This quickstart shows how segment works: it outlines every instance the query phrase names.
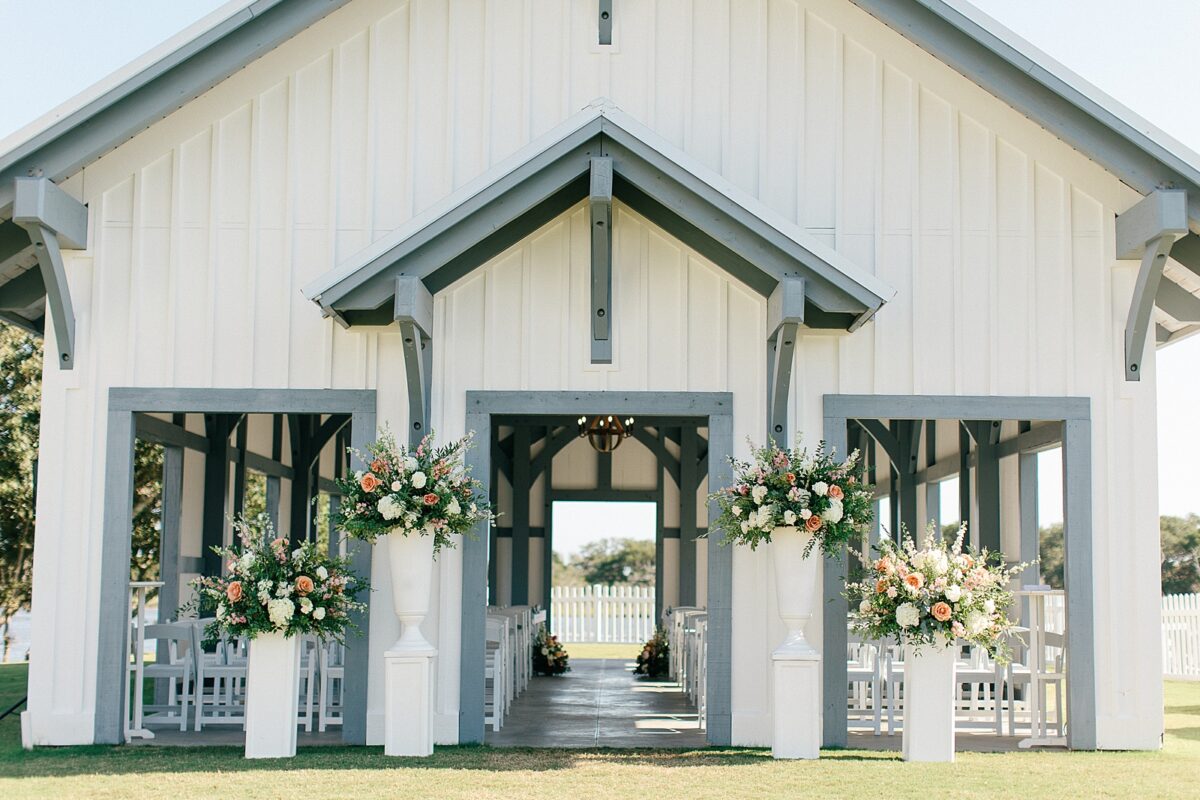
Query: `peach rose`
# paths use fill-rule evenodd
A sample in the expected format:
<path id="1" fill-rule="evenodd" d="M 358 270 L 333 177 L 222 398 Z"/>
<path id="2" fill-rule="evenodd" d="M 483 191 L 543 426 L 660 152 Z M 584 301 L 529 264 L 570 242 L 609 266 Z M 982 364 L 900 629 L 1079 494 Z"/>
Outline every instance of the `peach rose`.
<path id="1" fill-rule="evenodd" d="M 360 485 L 363 491 L 369 493 L 373 492 L 382 482 L 373 473 L 369 472 L 364 474 L 360 481 Z"/>
<path id="2" fill-rule="evenodd" d="M 296 580 L 296 588 L 298 593 L 302 596 L 306 595 L 313 591 L 314 587 L 314 582 L 309 576 L 301 575 Z"/>
<path id="3" fill-rule="evenodd" d="M 431 493 L 424 494 L 423 500 L 424 504 L 428 506 L 432 506 L 436 505 L 439 501 L 439 496 L 435 493 Z"/>
<path id="4" fill-rule="evenodd" d="M 885 574 L 890 574 L 894 571 L 894 567 L 890 559 L 886 557 L 884 557 L 877 560 L 874 565 L 877 572 Z"/>
<path id="5" fill-rule="evenodd" d="M 834 485 L 830 485 L 827 493 L 830 498 L 835 499 L 841 499 L 845 496 L 843 490 L 835 484 Z"/>
<path id="6" fill-rule="evenodd" d="M 885 592 L 887 588 L 888 582 L 884 579 L 879 579 L 876 584 L 876 593 L 881 594 Z"/>
<path id="7" fill-rule="evenodd" d="M 914 589 L 918 589 L 922 588 L 924 582 L 923 577 L 920 573 L 910 573 L 904 577 L 904 581 L 906 584 Z"/>
<path id="8" fill-rule="evenodd" d="M 369 465 L 372 472 L 383 474 L 383 473 L 387 472 L 387 464 L 381 459 L 376 459 Z"/>
<path id="9" fill-rule="evenodd" d="M 805 529 L 811 533 L 819 531 L 822 526 L 822 519 L 816 514 L 814 514 L 805 521 Z"/>
<path id="10" fill-rule="evenodd" d="M 794 473 L 790 472 L 785 473 L 785 478 L 788 483 L 794 485 L 796 481 L 796 477 Z"/>
<path id="11" fill-rule="evenodd" d="M 243 591 L 241 581 L 231 581 L 226 588 L 226 596 L 230 602 L 238 602 L 242 597 Z"/>
<path id="12" fill-rule="evenodd" d="M 931 613 L 937 621 L 945 622 L 951 618 L 951 607 L 945 602 L 939 601 L 932 606 Z"/>

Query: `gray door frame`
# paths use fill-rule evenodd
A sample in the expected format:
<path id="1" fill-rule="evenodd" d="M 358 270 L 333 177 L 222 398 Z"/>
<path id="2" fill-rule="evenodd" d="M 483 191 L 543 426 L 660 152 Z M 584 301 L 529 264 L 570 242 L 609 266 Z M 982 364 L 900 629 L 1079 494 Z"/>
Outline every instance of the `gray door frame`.
<path id="1" fill-rule="evenodd" d="M 1062 429 L 1067 650 L 1071 654 L 1067 680 L 1068 745 L 1074 749 L 1096 749 L 1096 698 L 1092 498 L 1091 398 L 1083 397 L 941 396 L 922 395 L 824 395 L 824 440 L 839 452 L 847 452 L 847 420 L 856 419 L 966 420 L 971 421 L 1002 420 L 1061 421 Z M 845 562 L 827 557 L 824 574 L 823 650 L 828 656 L 847 652 L 847 602 L 843 594 L 845 583 Z M 824 661 L 823 741 L 826 747 L 847 745 L 846 659 L 827 657 Z"/>
<path id="2" fill-rule="evenodd" d="M 733 453 L 733 394 L 724 392 L 470 391 L 466 392 L 466 430 L 476 432 L 490 442 L 492 415 L 583 415 L 598 414 L 684 416 L 707 417 L 709 433 L 708 486 L 724 486 L 732 479 L 728 457 Z M 489 531 L 481 523 L 473 537 L 463 538 L 459 742 L 480 744 L 484 739 L 484 675 Z M 731 736 L 732 550 L 719 544 L 719 537 L 708 538 L 708 595 L 707 734 L 710 745 L 729 745 Z M 490 492 L 490 447 L 473 447 L 465 459 L 473 474 Z M 709 503 L 710 529 L 719 509 Z"/>
<path id="3" fill-rule="evenodd" d="M 134 413 L 347 413 L 352 415 L 352 446 L 361 450 L 376 437 L 376 392 L 372 390 L 341 390 L 142 388 L 110 388 L 108 400 L 103 529 L 94 729 L 95 743 L 121 744 L 128 691 L 126 668 L 129 650 L 128 633 L 128 585 L 130 578 L 131 537 L 135 426 Z M 350 744 L 365 744 L 370 608 L 354 617 L 359 628 L 361 647 L 347 646 L 343 740 Z M 346 549 L 358 574 L 370 576 L 371 546 L 351 539 Z"/>

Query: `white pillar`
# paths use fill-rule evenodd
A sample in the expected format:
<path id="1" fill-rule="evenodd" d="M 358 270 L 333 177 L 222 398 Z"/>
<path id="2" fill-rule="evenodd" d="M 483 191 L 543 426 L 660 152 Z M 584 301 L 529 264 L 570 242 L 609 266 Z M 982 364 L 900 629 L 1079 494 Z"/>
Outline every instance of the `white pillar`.
<path id="1" fill-rule="evenodd" d="M 774 680 L 774 730 L 772 754 L 775 759 L 818 759 L 822 728 L 821 711 L 821 658 L 819 654 L 783 654 L 776 652 L 773 656 Z"/>

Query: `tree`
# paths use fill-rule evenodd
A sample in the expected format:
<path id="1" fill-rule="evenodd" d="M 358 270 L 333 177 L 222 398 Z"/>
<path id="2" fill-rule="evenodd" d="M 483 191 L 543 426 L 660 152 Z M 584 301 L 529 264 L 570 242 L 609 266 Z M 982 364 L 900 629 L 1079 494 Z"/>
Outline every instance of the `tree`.
<path id="1" fill-rule="evenodd" d="M 651 541 L 625 538 L 610 538 L 589 542 L 571 562 L 582 572 L 586 583 L 606 585 L 627 584 L 642 586 L 653 586 L 655 582 L 655 542 Z"/>
<path id="2" fill-rule="evenodd" d="M 1193 513 L 1185 517 L 1163 516 L 1160 520 L 1162 555 L 1162 593 L 1167 594 L 1200 593 L 1200 517 Z"/>
<path id="3" fill-rule="evenodd" d="M 1039 568 L 1043 583 L 1055 589 L 1061 589 L 1065 588 L 1064 573 L 1064 530 L 1061 522 L 1041 529 L 1039 533 L 1039 553 L 1040 563 Z"/>
<path id="4" fill-rule="evenodd" d="M 558 552 L 552 552 L 551 556 L 552 564 L 552 586 L 562 586 L 581 587 L 587 584 L 582 572 L 573 562 L 568 564 Z"/>
<path id="5" fill-rule="evenodd" d="M 42 349 L 40 340 L 25 331 L 6 325 L 0 325 L 0 651 L 0 660 L 7 661 L 10 642 L 10 622 L 16 612 L 30 609 L 35 512 L 36 459 L 39 438 Z"/>

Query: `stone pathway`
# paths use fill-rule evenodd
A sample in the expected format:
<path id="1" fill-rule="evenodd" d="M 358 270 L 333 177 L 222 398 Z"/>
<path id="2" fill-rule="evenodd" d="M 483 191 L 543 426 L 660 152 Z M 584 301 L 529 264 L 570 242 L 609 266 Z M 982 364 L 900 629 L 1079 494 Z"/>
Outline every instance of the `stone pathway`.
<path id="1" fill-rule="evenodd" d="M 526 692 L 514 701 L 500 731 L 486 730 L 486 743 L 494 746 L 656 748 L 697 748 L 707 746 L 705 732 L 699 729 L 696 711 L 676 682 L 644 680 L 632 674 L 633 662 L 621 659 L 580 659 L 571 661 L 572 671 L 563 676 L 532 678 Z"/>

